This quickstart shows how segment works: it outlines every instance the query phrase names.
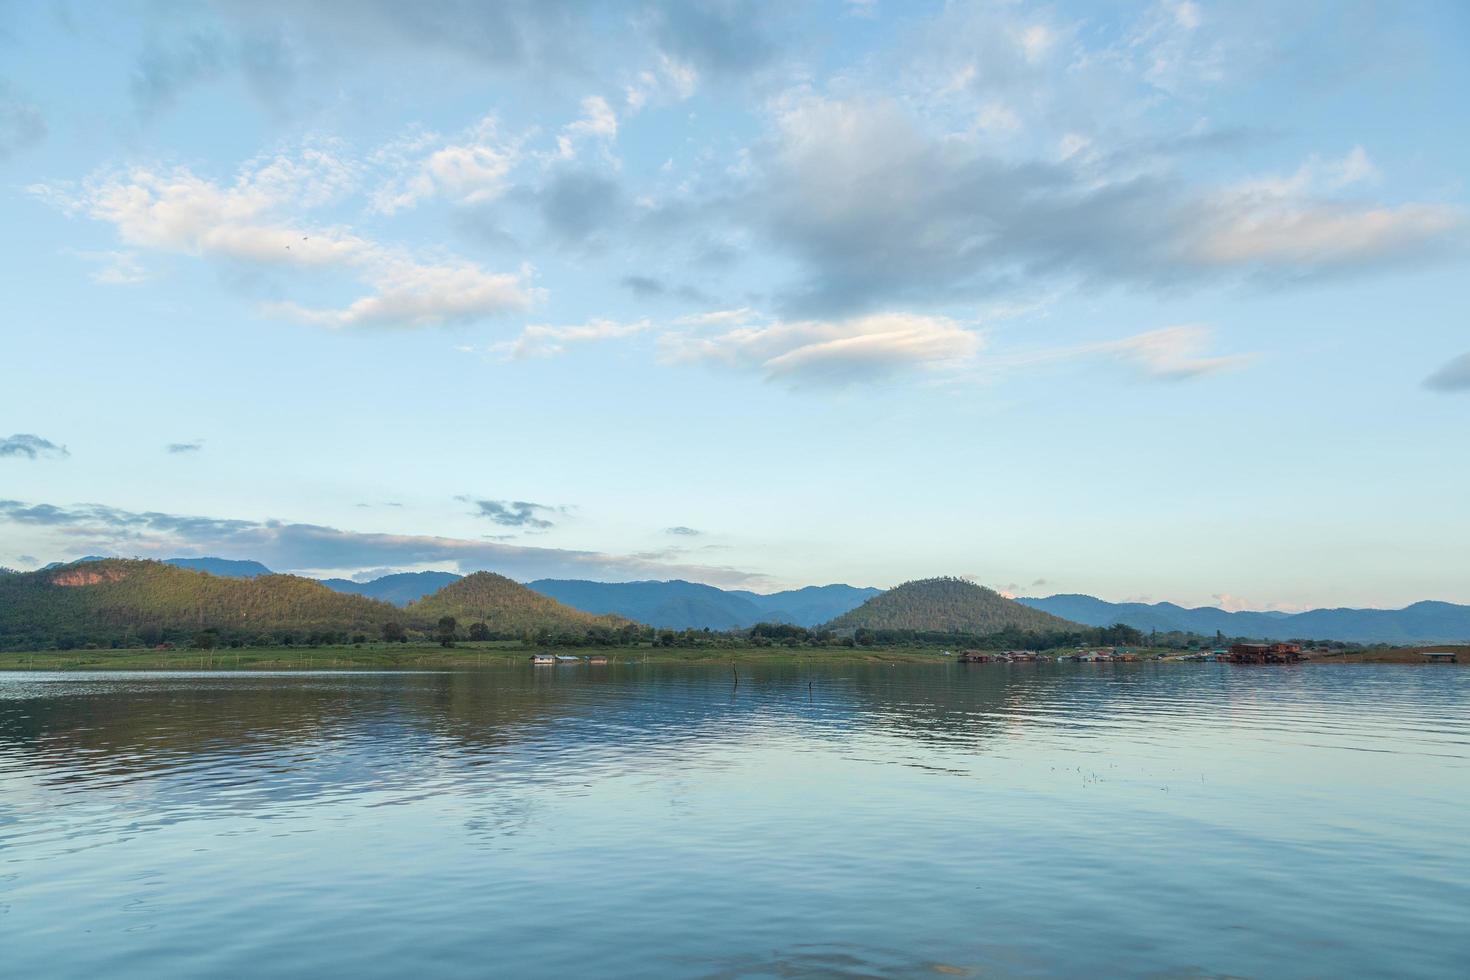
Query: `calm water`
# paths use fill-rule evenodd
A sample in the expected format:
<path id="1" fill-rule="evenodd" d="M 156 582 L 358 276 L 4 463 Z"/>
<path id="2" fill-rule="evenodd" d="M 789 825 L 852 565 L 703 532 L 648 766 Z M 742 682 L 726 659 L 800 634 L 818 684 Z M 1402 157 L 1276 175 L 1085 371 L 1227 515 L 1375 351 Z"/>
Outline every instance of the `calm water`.
<path id="1" fill-rule="evenodd" d="M 17 977 L 862 976 L 1470 976 L 1470 669 L 1381 666 L 1254 669 L 1221 665 L 744 668 L 736 689 L 727 668 L 579 667 L 414 674 L 0 674 L 0 975 Z"/>

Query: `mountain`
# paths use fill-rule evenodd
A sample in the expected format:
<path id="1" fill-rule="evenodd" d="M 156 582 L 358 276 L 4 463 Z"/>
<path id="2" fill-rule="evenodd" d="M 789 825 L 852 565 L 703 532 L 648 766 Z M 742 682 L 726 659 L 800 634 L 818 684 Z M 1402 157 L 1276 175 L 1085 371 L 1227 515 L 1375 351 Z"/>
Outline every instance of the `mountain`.
<path id="1" fill-rule="evenodd" d="M 1018 603 L 1091 626 L 1105 626 L 1120 622 L 1141 630 L 1177 631 L 1274 640 L 1303 638 L 1354 642 L 1399 644 L 1463 642 L 1470 638 L 1470 606 L 1424 600 L 1399 610 L 1357 609 L 1320 609 L 1292 614 L 1275 611 L 1227 611 L 1213 607 L 1186 608 L 1172 603 L 1113 603 L 1084 595 L 1056 595 L 1043 598 L 1019 598 Z"/>
<path id="2" fill-rule="evenodd" d="M 583 632 L 592 628 L 616 629 L 628 624 L 628 620 L 617 616 L 595 615 L 572 608 L 498 574 L 481 571 L 456 580 L 433 594 L 408 605 L 404 612 L 418 622 L 432 623 L 445 616 L 451 616 L 458 620 L 461 628 L 476 622 L 485 622 L 493 633 L 504 635 L 546 629 L 556 632 Z"/>
<path id="3" fill-rule="evenodd" d="M 0 578 L 0 647 L 23 649 L 90 643 L 109 645 L 115 641 L 182 640 L 211 627 L 226 635 L 249 638 L 286 630 L 373 631 L 399 613 L 392 606 L 361 597 L 339 594 L 312 580 L 284 575 L 264 575 L 248 579 L 223 577 L 155 561 L 104 558 Z"/>
<path id="4" fill-rule="evenodd" d="M 257 561 L 224 559 L 213 557 L 200 557 L 198 558 L 173 558 L 164 560 L 166 564 L 206 572 L 217 576 L 237 578 L 252 578 L 273 574 L 270 569 Z"/>
<path id="5" fill-rule="evenodd" d="M 336 591 L 364 596 L 388 602 L 400 607 L 406 606 L 460 579 L 458 574 L 436 571 L 391 574 L 365 582 L 359 582 L 338 578 L 320 580 L 323 584 Z"/>
<path id="6" fill-rule="evenodd" d="M 620 615 L 658 628 L 727 630 L 745 628 L 763 621 L 815 626 L 853 608 L 880 590 L 842 585 L 830 585 L 768 594 L 731 590 L 680 580 L 612 583 L 577 580 L 542 579 L 529 583 L 528 588 L 585 612 Z"/>
<path id="7" fill-rule="evenodd" d="M 1010 628 L 1030 631 L 1074 629 L 1077 625 L 1045 612 L 1024 606 L 990 589 L 957 578 L 934 578 L 905 583 L 871 598 L 855 609 L 834 619 L 826 625 L 834 629 L 885 629 L 958 632 L 984 634 Z"/>
<path id="8" fill-rule="evenodd" d="M 884 590 L 868 587 L 854 587 L 843 583 L 821 586 L 810 586 L 799 589 L 766 594 L 737 591 L 730 594 L 749 597 L 761 611 L 761 619 L 770 622 L 781 622 L 810 627 L 820 625 L 856 608 L 869 599 L 879 594 Z"/>

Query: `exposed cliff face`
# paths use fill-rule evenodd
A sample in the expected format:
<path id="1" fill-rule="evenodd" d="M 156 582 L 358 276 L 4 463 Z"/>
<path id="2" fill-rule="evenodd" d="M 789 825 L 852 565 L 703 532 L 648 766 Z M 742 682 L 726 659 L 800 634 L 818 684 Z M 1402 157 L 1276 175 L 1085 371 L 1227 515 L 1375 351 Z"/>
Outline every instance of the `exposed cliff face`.
<path id="1" fill-rule="evenodd" d="M 115 568 L 91 568 L 60 572 L 52 577 L 51 584 L 64 587 L 75 587 L 96 585 L 106 582 L 115 582 L 120 581 L 126 577 L 126 573 L 123 569 Z"/>

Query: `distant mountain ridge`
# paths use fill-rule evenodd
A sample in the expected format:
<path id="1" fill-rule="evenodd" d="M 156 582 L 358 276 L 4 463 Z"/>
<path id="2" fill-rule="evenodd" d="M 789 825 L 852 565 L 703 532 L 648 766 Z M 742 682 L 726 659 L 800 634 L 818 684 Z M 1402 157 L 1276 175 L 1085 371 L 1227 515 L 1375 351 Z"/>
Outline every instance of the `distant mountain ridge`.
<path id="1" fill-rule="evenodd" d="M 619 615 L 660 628 L 729 630 L 746 628 L 760 622 L 780 622 L 810 627 L 823 623 L 861 604 L 882 590 L 837 584 L 764 594 L 741 590 L 725 590 L 712 586 L 680 580 L 610 583 L 581 580 L 542 579 L 528 583 L 529 588 L 585 612 Z"/>
<path id="2" fill-rule="evenodd" d="M 260 562 L 249 560 L 237 560 L 208 557 L 198 558 L 174 558 L 165 560 L 165 564 L 206 572 L 218 576 L 236 578 L 254 578 L 274 573 Z"/>
<path id="3" fill-rule="evenodd" d="M 1397 610 L 1336 608 L 1311 610 L 1293 614 L 1273 611 L 1227 611 L 1213 607 L 1188 608 L 1172 603 L 1112 603 L 1088 595 L 1062 594 L 1043 598 L 1021 597 L 1018 603 L 1094 627 L 1122 623 L 1144 631 L 1177 631 L 1275 640 L 1294 639 L 1315 639 L 1397 644 L 1463 642 L 1470 639 L 1470 606 L 1438 601 L 1422 601 Z"/>
<path id="4" fill-rule="evenodd" d="M 338 592 L 361 595 L 388 602 L 401 608 L 463 578 L 455 573 L 435 571 L 396 573 L 363 582 L 339 578 L 322 579 L 322 584 Z"/>
<path id="5" fill-rule="evenodd" d="M 1302 638 L 1390 644 L 1470 642 L 1470 605 L 1425 600 L 1397 610 L 1337 608 L 1290 613 L 1275 611 L 1228 611 L 1213 607 L 1188 608 L 1172 603 L 1114 603 L 1083 594 L 1060 594 L 1046 597 L 1019 597 L 1014 602 L 1086 626 L 1109 626 L 1119 622 L 1144 631 L 1181 632 L 1262 639 Z M 742 629 L 763 621 L 814 627 L 837 619 L 883 591 L 840 585 L 814 586 L 765 595 L 743 590 L 729 590 L 680 580 L 610 583 L 542 578 L 526 587 L 577 610 L 595 615 L 616 615 L 661 628 Z M 401 609 L 463 578 L 452 572 L 393 573 L 362 583 L 336 577 L 319 581 L 331 590 L 387 602 Z M 168 558 L 162 563 L 227 578 L 250 579 L 275 574 L 261 562 L 213 557 Z M 50 562 L 42 571 L 107 559 L 90 555 L 69 562 Z"/>

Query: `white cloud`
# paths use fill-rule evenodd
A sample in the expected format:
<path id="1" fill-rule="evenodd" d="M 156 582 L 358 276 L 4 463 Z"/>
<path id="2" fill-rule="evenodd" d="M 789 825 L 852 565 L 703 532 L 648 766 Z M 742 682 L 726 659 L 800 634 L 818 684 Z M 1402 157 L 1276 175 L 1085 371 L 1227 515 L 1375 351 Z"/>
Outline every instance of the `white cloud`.
<path id="1" fill-rule="evenodd" d="M 1306 272 L 1381 258 L 1429 245 L 1463 225 L 1465 216 L 1457 209 L 1446 205 L 1408 204 L 1395 207 L 1358 207 L 1340 204 L 1283 204 L 1274 206 L 1243 203 L 1218 207 L 1214 219 L 1185 253 L 1193 260 L 1209 264 L 1229 266 L 1274 264 Z"/>
<path id="2" fill-rule="evenodd" d="M 589 96 L 581 102 L 582 116 L 564 127 L 557 139 L 556 159 L 571 160 L 577 156 L 578 148 L 582 143 L 590 141 L 601 141 L 606 145 L 616 140 L 619 126 L 617 116 L 606 99 L 601 96 Z"/>
<path id="3" fill-rule="evenodd" d="M 467 260 L 418 261 L 401 248 L 380 243 L 340 226 L 304 224 L 300 213 L 337 201 L 355 187 L 356 167 L 325 151 L 310 148 L 296 158 L 282 155 L 245 165 L 229 185 L 212 182 L 183 167 L 166 170 L 140 167 L 95 176 L 77 189 L 47 185 L 32 187 L 32 193 L 71 212 L 114 225 L 120 238 L 128 245 L 216 260 L 300 271 L 345 271 L 367 285 L 371 292 L 340 309 L 311 309 L 291 300 L 267 304 L 266 311 L 333 326 L 372 324 L 414 326 L 481 317 L 528 307 L 541 293 L 529 285 L 529 267 L 514 273 L 492 273 Z"/>
<path id="4" fill-rule="evenodd" d="M 385 184 L 374 194 L 374 207 L 382 213 L 389 214 L 438 196 L 457 204 L 479 204 L 499 198 L 507 189 L 509 176 L 520 159 L 521 140 L 502 137 L 495 116 L 487 116 L 453 142 L 443 143 L 412 162 L 401 159 L 404 151 L 428 149 L 421 138 L 380 151 L 378 158 L 409 171 L 408 175 L 396 177 Z"/>
<path id="5" fill-rule="evenodd" d="M 704 362 L 762 374 L 768 379 L 794 384 L 842 385 L 879 380 L 908 372 L 953 369 L 969 364 L 983 346 L 980 334 L 947 317 L 900 313 L 882 313 L 835 321 L 808 320 L 739 326 L 713 336 L 674 332 L 661 338 L 665 356 L 672 362 Z"/>
<path id="6" fill-rule="evenodd" d="M 1413 203 L 1391 206 L 1366 204 L 1339 196 L 1347 188 L 1379 181 L 1379 172 L 1360 145 L 1338 159 L 1310 157 L 1291 174 L 1259 176 L 1202 194 L 1197 206 L 1199 217 L 1193 239 L 1182 242 L 1182 254 L 1208 265 L 1297 267 L 1309 272 L 1328 267 L 1349 265 L 1412 251 L 1443 238 L 1465 223 L 1463 211 L 1450 205 Z"/>
<path id="7" fill-rule="evenodd" d="M 515 340 L 493 345 L 489 350 L 513 359 L 548 356 L 563 353 L 568 345 L 625 338 L 647 331 L 652 327 L 648 319 L 627 323 L 604 319 L 593 319 L 581 325 L 556 326 L 545 324 L 528 325 Z"/>
<path id="8" fill-rule="evenodd" d="M 449 322 L 464 322 L 527 307 L 541 292 L 526 285 L 531 273 L 527 268 L 516 274 L 487 272 L 474 263 L 463 261 L 426 265 L 403 259 L 382 262 L 369 276 L 375 292 L 338 309 L 316 309 L 292 302 L 268 304 L 266 310 L 306 322 L 332 327 L 371 326 L 431 326 Z"/>
<path id="9" fill-rule="evenodd" d="M 630 113 L 638 112 L 653 99 L 666 94 L 680 101 L 689 99 L 695 92 L 698 82 L 698 72 L 691 66 L 679 61 L 660 51 L 656 69 L 639 71 L 634 81 L 625 86 L 625 105 Z"/>

